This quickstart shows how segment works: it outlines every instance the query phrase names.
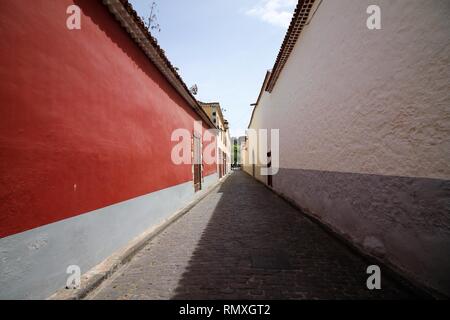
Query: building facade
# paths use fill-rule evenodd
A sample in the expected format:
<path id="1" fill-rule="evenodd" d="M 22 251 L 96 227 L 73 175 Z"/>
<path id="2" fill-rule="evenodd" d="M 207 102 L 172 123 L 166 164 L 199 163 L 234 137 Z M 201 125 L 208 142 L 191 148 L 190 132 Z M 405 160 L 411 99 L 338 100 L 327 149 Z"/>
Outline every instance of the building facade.
<path id="1" fill-rule="evenodd" d="M 230 172 L 232 160 L 231 157 L 232 144 L 229 129 L 229 123 L 224 117 L 221 106 L 218 102 L 212 102 L 208 103 L 200 102 L 200 104 L 205 112 L 213 123 L 217 128 L 217 156 L 218 170 L 220 178 L 224 176 Z"/>
<path id="2" fill-rule="evenodd" d="M 267 74 L 249 125 L 250 129 L 279 129 L 279 170 L 271 178 L 260 174 L 264 162 L 255 154 L 250 154 L 249 144 L 259 145 L 257 140 L 247 142 L 245 149 L 245 171 L 267 184 L 271 183 L 274 190 L 292 201 L 363 251 L 376 257 L 387 265 L 431 291 L 450 294 L 450 144 L 450 40 L 450 3 L 444 0 L 419 1 L 359 0 L 300 0 L 273 69 Z M 366 25 L 368 7 L 375 4 L 381 9 L 381 29 L 370 30 Z"/>
<path id="3" fill-rule="evenodd" d="M 68 265 L 77 265 L 83 274 L 148 229 L 157 226 L 193 199 L 196 191 L 207 188 L 220 178 L 216 164 L 201 163 L 200 169 L 191 163 L 174 164 L 171 154 L 178 141 L 172 138 L 174 130 L 183 129 L 189 131 L 192 156 L 201 155 L 207 144 L 202 141 L 204 131 L 217 128 L 205 113 L 127 1 L 120 0 L 100 1 L 85 0 L 31 1 L 4 0 L 0 2 L 0 34 L 2 38 L 0 76 L 0 147 L 1 179 L 0 188 L 0 298 L 45 298 L 66 285 Z M 65 21 L 80 8 L 80 29 L 70 29 Z M 196 130 L 194 122 L 202 122 Z"/>

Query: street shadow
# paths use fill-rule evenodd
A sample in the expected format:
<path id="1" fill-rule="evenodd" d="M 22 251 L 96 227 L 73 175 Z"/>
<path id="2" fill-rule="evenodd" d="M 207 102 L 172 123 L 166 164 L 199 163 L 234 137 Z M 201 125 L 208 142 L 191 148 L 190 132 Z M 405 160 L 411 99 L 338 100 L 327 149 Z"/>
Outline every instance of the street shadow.
<path id="1" fill-rule="evenodd" d="M 366 286 L 368 262 L 333 237 L 286 202 L 242 171 L 235 171 L 220 187 L 221 197 L 180 281 L 172 299 L 405 299 L 415 297 L 412 292 L 387 278 L 382 278 L 383 290 L 368 290 Z"/>

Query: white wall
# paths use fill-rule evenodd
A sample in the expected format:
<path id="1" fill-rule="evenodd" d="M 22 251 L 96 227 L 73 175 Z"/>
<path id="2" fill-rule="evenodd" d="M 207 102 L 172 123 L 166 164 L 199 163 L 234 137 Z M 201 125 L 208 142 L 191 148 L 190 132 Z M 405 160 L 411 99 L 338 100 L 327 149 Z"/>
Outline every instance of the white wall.
<path id="1" fill-rule="evenodd" d="M 304 29 L 271 94 L 265 92 L 255 110 L 251 128 L 280 128 L 280 173 L 274 177 L 274 188 L 291 198 L 360 246 L 379 256 L 425 285 L 450 293 L 450 220 L 449 199 L 450 151 L 450 1 L 444 0 L 324 0 L 308 26 Z M 366 8 L 371 4 L 380 5 L 382 15 L 382 30 L 368 30 L 366 26 Z"/>

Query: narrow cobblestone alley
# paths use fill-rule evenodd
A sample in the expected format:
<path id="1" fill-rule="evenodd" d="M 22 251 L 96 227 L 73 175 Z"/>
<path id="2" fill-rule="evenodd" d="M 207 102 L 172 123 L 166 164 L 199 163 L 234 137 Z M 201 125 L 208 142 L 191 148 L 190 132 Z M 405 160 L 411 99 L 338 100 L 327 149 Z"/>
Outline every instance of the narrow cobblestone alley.
<path id="1" fill-rule="evenodd" d="M 146 245 L 130 262 L 92 293 L 89 299 L 349 299 L 386 299 L 415 297 L 410 291 L 398 283 L 382 277 L 382 289 L 369 291 L 366 287 L 366 275 L 367 262 L 287 203 L 244 173 L 237 171 L 192 209 Z"/>

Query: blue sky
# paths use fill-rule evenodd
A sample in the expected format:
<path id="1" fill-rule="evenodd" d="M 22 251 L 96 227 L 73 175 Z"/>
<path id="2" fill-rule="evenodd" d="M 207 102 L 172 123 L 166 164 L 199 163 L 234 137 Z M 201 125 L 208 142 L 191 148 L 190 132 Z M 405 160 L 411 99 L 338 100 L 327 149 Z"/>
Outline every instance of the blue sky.
<path id="1" fill-rule="evenodd" d="M 267 70 L 272 68 L 296 5 L 297 0 L 155 0 L 157 7 L 157 17 L 161 28 L 161 32 L 152 32 L 174 66 L 179 68 L 179 72 L 187 85 L 197 84 L 199 90 L 196 98 L 204 102 L 217 101 L 221 103 L 225 116 L 230 123 L 232 137 L 243 135 L 250 119 L 252 108 L 250 104 L 255 102 Z M 130 0 L 134 7 L 141 16 L 148 15 L 153 0 Z"/>

